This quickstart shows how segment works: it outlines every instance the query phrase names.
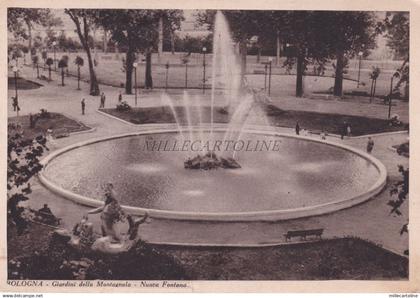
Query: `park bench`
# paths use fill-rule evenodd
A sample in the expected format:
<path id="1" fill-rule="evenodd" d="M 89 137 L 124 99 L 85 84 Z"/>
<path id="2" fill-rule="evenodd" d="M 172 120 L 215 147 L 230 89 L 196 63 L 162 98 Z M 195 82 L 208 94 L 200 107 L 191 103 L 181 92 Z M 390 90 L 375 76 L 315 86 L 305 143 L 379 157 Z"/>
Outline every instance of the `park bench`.
<path id="1" fill-rule="evenodd" d="M 323 234 L 324 229 L 310 229 L 306 230 L 299 230 L 289 231 L 285 234 L 284 234 L 286 241 L 290 240 L 294 237 L 300 237 L 302 241 L 303 240 L 306 240 L 306 237 L 310 236 L 314 236 L 319 238 L 320 239 L 322 234 Z"/>
<path id="2" fill-rule="evenodd" d="M 44 212 L 37 210 L 36 210 L 29 208 L 30 211 L 33 212 L 34 216 L 32 220 L 33 222 L 38 223 L 39 223 L 51 226 L 59 226 L 61 222 L 61 218 L 57 217 L 53 214 L 52 213 Z"/>

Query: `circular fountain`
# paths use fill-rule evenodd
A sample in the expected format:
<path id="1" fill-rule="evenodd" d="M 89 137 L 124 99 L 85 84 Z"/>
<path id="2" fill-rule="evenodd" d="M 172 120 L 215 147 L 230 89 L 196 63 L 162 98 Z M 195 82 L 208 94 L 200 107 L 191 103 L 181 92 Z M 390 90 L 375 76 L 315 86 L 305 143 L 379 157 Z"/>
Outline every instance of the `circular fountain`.
<path id="1" fill-rule="evenodd" d="M 179 139 L 178 130 L 163 125 L 161 129 L 145 132 L 121 135 L 75 144 L 54 153 L 44 160 L 45 167 L 40 176 L 41 181 L 50 189 L 75 202 L 91 206 L 98 206 L 102 204 L 101 184 L 105 181 L 113 181 L 120 200 L 128 212 L 135 214 L 149 213 L 152 217 L 179 219 L 235 221 L 242 220 L 279 220 L 318 215 L 346 208 L 365 201 L 380 192 L 386 182 L 386 171 L 384 166 L 377 160 L 360 151 L 339 144 L 273 132 L 247 129 L 243 133 L 243 139 L 252 141 L 248 149 L 237 152 L 237 159 L 241 164 L 241 168 L 206 171 L 193 171 L 186 169 L 179 163 L 192 153 L 190 151 L 172 150 Z M 151 139 L 163 147 L 159 150 L 147 147 Z M 225 132 L 224 128 L 213 128 L 214 136 L 223 136 Z M 270 148 L 261 146 L 263 141 L 273 144 Z"/>
<path id="2" fill-rule="evenodd" d="M 251 220 L 280 220 L 318 215 L 350 207 L 368 200 L 381 191 L 386 181 L 386 170 L 382 163 L 364 152 L 337 143 L 276 132 L 270 125 L 259 97 L 240 82 L 240 68 L 235 56 L 227 24 L 222 14 L 218 12 L 216 16 L 213 47 L 210 106 L 204 107 L 202 98 L 191 99 L 185 91 L 180 106 L 175 106 L 174 101 L 166 94 L 162 94 L 161 101 L 173 112 L 174 124 L 155 125 L 155 129 L 91 140 L 67 147 L 53 153 L 43 161 L 45 166 L 39 177 L 48 188 L 78 203 L 95 207 L 103 204 L 101 186 L 105 182 L 112 181 L 125 209 L 132 214 L 143 214 L 147 212 L 151 217 L 190 220 L 246 221 Z M 215 113 L 221 106 L 229 121 L 219 121 L 221 116 Z M 224 91 L 216 95 L 216 87 Z M 202 170 L 211 166 L 213 171 Z"/>

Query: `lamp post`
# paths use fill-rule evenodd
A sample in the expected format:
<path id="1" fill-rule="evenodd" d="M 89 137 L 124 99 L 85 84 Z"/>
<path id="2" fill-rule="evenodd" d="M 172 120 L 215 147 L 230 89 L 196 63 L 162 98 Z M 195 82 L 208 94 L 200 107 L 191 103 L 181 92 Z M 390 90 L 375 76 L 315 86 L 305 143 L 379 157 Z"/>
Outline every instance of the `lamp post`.
<path id="1" fill-rule="evenodd" d="M 166 71 L 165 86 L 165 91 L 167 90 L 168 86 L 168 77 L 169 67 L 169 63 L 168 61 L 165 65 Z"/>
<path id="2" fill-rule="evenodd" d="M 273 60 L 271 56 L 268 60 L 269 62 L 269 73 L 268 88 L 268 94 L 270 97 L 271 91 L 271 83 L 272 67 L 272 62 Z"/>
<path id="3" fill-rule="evenodd" d="M 207 49 L 205 48 L 207 47 L 203 47 L 202 49 L 203 53 L 203 88 L 202 86 L 203 90 L 203 95 L 205 92 L 205 84 L 206 78 L 205 80 L 206 68 L 206 61 L 205 57 Z"/>
<path id="4" fill-rule="evenodd" d="M 57 45 L 56 41 L 53 41 L 52 43 L 53 47 L 54 59 L 54 71 L 58 70 L 57 69 L 56 58 L 56 43 Z"/>
<path id="5" fill-rule="evenodd" d="M 137 68 L 138 64 L 139 63 L 135 62 L 133 64 L 134 71 L 135 83 L 135 106 L 137 106 Z"/>
<path id="6" fill-rule="evenodd" d="M 360 81 L 361 65 L 361 64 L 363 53 L 361 50 L 358 54 L 359 60 L 358 75 L 357 84 L 357 88 L 359 88 Z"/>
<path id="7" fill-rule="evenodd" d="M 187 85 L 189 84 L 187 84 L 188 78 L 188 60 L 185 64 L 185 89 L 187 89 Z"/>
<path id="8" fill-rule="evenodd" d="M 17 78 L 18 72 L 18 68 L 15 66 L 13 66 L 14 77 L 15 83 L 15 98 L 13 100 L 13 104 L 15 111 L 16 109 L 17 115 L 18 117 L 19 115 L 19 108 L 20 110 L 18 103 L 18 85 L 17 87 L 18 81 L 18 76 Z"/>
<path id="9" fill-rule="evenodd" d="M 389 104 L 388 109 L 388 119 L 390 119 L 391 115 L 392 98 L 393 90 L 393 81 L 394 77 L 396 78 L 400 75 L 398 74 L 400 73 L 396 72 L 392 75 L 390 85 L 390 91 L 388 103 Z"/>
<path id="10" fill-rule="evenodd" d="M 264 69 L 264 91 L 266 91 L 267 87 L 267 76 L 268 64 L 265 64 Z"/>

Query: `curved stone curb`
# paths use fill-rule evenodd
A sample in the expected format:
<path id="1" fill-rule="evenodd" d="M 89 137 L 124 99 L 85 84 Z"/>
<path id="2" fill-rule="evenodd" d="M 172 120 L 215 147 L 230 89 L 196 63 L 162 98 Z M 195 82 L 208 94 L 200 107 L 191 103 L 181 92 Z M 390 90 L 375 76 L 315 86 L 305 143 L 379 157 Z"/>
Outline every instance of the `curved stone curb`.
<path id="1" fill-rule="evenodd" d="M 137 127 L 142 124 L 135 124 L 127 121 L 120 118 L 107 113 L 102 111 L 98 109 L 98 110 L 95 111 L 100 114 L 113 119 L 121 122 L 127 125 L 128 125 L 132 126 Z"/>
<path id="2" fill-rule="evenodd" d="M 385 133 L 369 134 L 360 136 L 348 137 L 346 138 L 355 139 L 360 139 L 370 137 L 389 136 L 387 135 L 402 134 L 410 132 L 408 130 L 404 130 L 402 131 L 384 132 Z"/>
<path id="3" fill-rule="evenodd" d="M 364 202 L 381 192 L 386 183 L 387 173 L 385 166 L 378 160 L 374 157 L 358 149 L 345 145 L 323 140 L 272 131 L 260 130 L 255 126 L 256 129 L 245 129 L 245 133 L 251 133 L 272 136 L 300 139 L 323 144 L 340 148 L 356 154 L 372 163 L 377 169 L 379 173 L 379 178 L 370 189 L 363 194 L 349 199 L 339 200 L 313 206 L 279 210 L 248 212 L 226 212 L 222 213 L 210 212 L 190 212 L 174 211 L 151 209 L 129 206 L 121 206 L 129 213 L 135 215 L 143 215 L 147 213 L 152 217 L 158 218 L 182 220 L 209 221 L 275 221 L 320 215 L 351 207 Z M 159 125 L 162 127 L 145 131 L 133 132 L 107 137 L 97 138 L 71 145 L 56 151 L 44 158 L 41 162 L 44 167 L 53 159 L 66 152 L 80 147 L 108 140 L 140 135 L 167 133 L 178 133 L 178 129 L 168 128 L 168 125 Z M 42 184 L 54 192 L 77 203 L 88 206 L 95 207 L 103 205 L 101 200 L 94 199 L 77 194 L 64 189 L 48 180 L 44 174 L 43 169 L 38 176 Z M 212 131 L 225 131 L 226 127 L 215 126 Z M 205 130 L 209 130 L 209 127 L 204 127 Z M 187 130 L 182 127 L 182 131 Z M 194 127 L 194 132 L 198 129 Z M 203 126 L 199 129 L 203 130 Z"/>
<path id="4" fill-rule="evenodd" d="M 95 127 L 89 129 L 88 130 L 80 131 L 78 131 L 69 133 L 70 136 L 82 134 L 87 133 L 91 133 L 96 131 L 98 129 Z"/>

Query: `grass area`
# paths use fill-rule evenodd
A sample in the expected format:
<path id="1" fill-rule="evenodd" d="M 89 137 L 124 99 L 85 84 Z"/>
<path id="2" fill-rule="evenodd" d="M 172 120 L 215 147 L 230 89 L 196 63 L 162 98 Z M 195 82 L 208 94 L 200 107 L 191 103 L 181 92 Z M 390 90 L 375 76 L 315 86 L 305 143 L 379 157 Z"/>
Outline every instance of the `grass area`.
<path id="1" fill-rule="evenodd" d="M 329 114 L 313 112 L 300 111 L 282 110 L 270 104 L 266 109 L 267 113 L 273 125 L 285 127 L 295 127 L 297 120 L 301 128 L 318 132 L 324 130 L 328 133 L 335 134 L 339 134 L 344 121 L 350 124 L 353 137 L 362 135 L 379 133 L 405 130 L 405 124 L 398 126 L 390 126 L 388 120 L 358 116 L 345 115 L 339 114 Z"/>
<path id="2" fill-rule="evenodd" d="M 79 122 L 71 119 L 61 114 L 57 113 L 49 113 L 49 118 L 39 118 L 36 122 L 35 128 L 30 128 L 30 116 L 26 115 L 17 117 L 8 117 L 8 124 L 14 123 L 18 123 L 22 126 L 24 137 L 32 139 L 39 135 L 45 135 L 48 129 L 52 129 L 53 133 L 58 130 L 62 131 L 64 130 L 69 133 L 88 130 L 90 128 Z"/>
<path id="3" fill-rule="evenodd" d="M 398 126 L 389 126 L 389 120 L 337 114 L 330 114 L 302 111 L 282 110 L 272 105 L 266 107 L 266 113 L 271 124 L 275 126 L 294 128 L 298 120 L 301 128 L 315 132 L 319 132 L 324 129 L 326 133 L 339 134 L 344 121 L 351 124 L 352 136 L 358 136 L 377 133 L 406 130 L 405 124 Z M 175 119 L 170 108 L 166 106 L 161 107 L 133 108 L 129 111 L 122 112 L 115 109 L 104 109 L 103 111 L 109 114 L 135 124 L 166 123 L 174 123 Z M 230 115 L 223 113 L 219 110 L 214 111 L 214 121 L 217 123 L 228 123 Z M 187 117 L 184 108 L 180 107 L 175 107 L 175 111 L 179 122 L 183 125 L 187 125 Z M 202 107 L 202 123 L 210 123 L 210 108 Z M 191 112 L 191 122 L 198 125 L 200 116 L 198 111 L 193 109 Z"/>
<path id="4" fill-rule="evenodd" d="M 25 79 L 19 77 L 17 80 L 17 85 L 19 90 L 25 90 L 36 89 L 42 87 L 42 85 Z M 10 89 L 14 90 L 15 88 L 15 78 L 13 77 L 8 77 L 8 89 Z"/>
<path id="5" fill-rule="evenodd" d="M 129 111 L 122 112 L 115 109 L 103 109 L 102 111 L 114 116 L 135 124 L 167 123 L 175 123 L 175 117 L 169 106 L 163 106 L 161 107 L 133 108 Z M 181 125 L 188 125 L 187 116 L 184 107 L 175 107 L 175 112 Z M 214 121 L 218 123 L 227 123 L 229 120 L 229 115 L 216 110 L 214 112 Z M 200 117 L 198 109 L 193 107 L 191 111 L 191 121 L 194 126 L 200 123 Z M 201 123 L 210 123 L 210 107 L 203 107 L 201 112 L 202 116 Z"/>
<path id="6" fill-rule="evenodd" d="M 326 240 L 317 242 L 260 248 L 193 248 L 165 247 L 166 252 L 174 256 L 182 265 L 186 272 L 192 279 L 200 280 L 289 280 L 358 279 L 362 280 L 383 279 L 399 279 L 408 277 L 408 260 L 363 240 L 350 238 Z"/>
<path id="7" fill-rule="evenodd" d="M 353 238 L 335 239 L 274 247 L 254 248 L 203 248 L 148 245 L 141 242 L 131 251 L 116 256 L 87 253 L 81 254 L 52 239 L 49 227 L 31 224 L 29 234 L 17 236 L 13 227 L 8 229 L 8 240 L 9 278 L 50 279 L 75 279 L 74 273 L 80 277 L 77 265 L 83 262 L 88 265 L 83 276 L 87 279 L 95 279 L 136 280 L 140 279 L 209 280 L 303 280 L 350 279 L 368 280 L 385 279 L 406 279 L 408 275 L 408 259 L 392 253 L 365 241 Z M 14 265 L 17 261 L 21 262 L 19 269 Z"/>

